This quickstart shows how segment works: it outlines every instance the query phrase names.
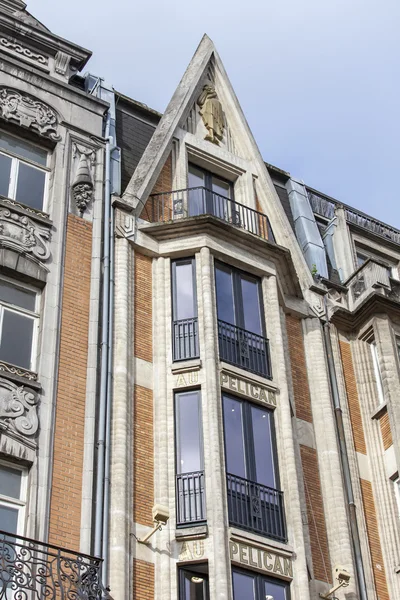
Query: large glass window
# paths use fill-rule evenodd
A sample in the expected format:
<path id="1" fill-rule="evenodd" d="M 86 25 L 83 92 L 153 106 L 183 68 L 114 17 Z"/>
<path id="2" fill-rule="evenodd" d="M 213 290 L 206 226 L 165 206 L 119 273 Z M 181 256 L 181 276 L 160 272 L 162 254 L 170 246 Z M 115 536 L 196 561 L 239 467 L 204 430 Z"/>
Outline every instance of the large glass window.
<path id="1" fill-rule="evenodd" d="M 379 363 L 379 359 L 377 347 L 375 341 L 370 343 L 373 364 L 376 383 L 378 397 L 378 401 L 379 405 L 384 403 L 384 395 L 383 386 L 380 367 Z"/>
<path id="2" fill-rule="evenodd" d="M 233 199 L 233 187 L 232 183 L 210 172 L 193 165 L 189 163 L 188 174 L 188 185 L 189 189 L 188 200 L 188 215 L 193 216 L 203 214 L 212 214 L 226 220 L 232 209 L 229 201 Z"/>
<path id="3" fill-rule="evenodd" d="M 269 578 L 258 574 L 252 573 L 251 571 L 233 570 L 232 576 L 233 582 L 233 596 L 234 600 L 289 600 L 289 585 L 276 579 Z"/>
<path id="4" fill-rule="evenodd" d="M 0 461 L 0 530 L 4 531 L 11 534 L 24 534 L 24 516 L 26 500 L 26 471 L 23 469 L 11 463 Z"/>
<path id="5" fill-rule="evenodd" d="M 200 565 L 198 566 L 191 566 L 190 570 L 188 569 L 179 569 L 179 600 L 209 600 L 209 590 L 207 569 L 206 565 Z"/>
<path id="6" fill-rule="evenodd" d="M 19 139 L 0 131 L 0 195 L 17 201 L 23 204 L 39 210 L 43 210 L 46 184 L 47 168 L 46 170 L 47 158 L 47 152 L 26 141 Z"/>
<path id="7" fill-rule="evenodd" d="M 177 506 L 177 523 L 181 525 L 205 520 L 204 483 L 204 475 L 202 437 L 200 394 L 199 390 L 181 392 L 175 395 L 176 448 Z"/>
<path id="8" fill-rule="evenodd" d="M 173 320 L 173 357 L 174 361 L 188 359 L 198 357 L 199 353 L 196 289 L 195 276 L 195 258 L 190 258 L 173 261 L 172 266 Z"/>
<path id="9" fill-rule="evenodd" d="M 32 371 L 34 367 L 33 358 L 37 329 L 37 315 L 36 310 L 37 294 L 32 290 L 21 286 L 6 280 L 0 279 L 0 360 Z"/>

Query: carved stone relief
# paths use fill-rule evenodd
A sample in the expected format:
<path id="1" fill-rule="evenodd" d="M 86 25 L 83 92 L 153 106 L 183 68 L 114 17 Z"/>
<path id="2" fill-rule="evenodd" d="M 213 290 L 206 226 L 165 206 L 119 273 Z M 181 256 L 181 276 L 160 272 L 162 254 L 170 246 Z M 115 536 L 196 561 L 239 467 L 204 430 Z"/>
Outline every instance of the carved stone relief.
<path id="1" fill-rule="evenodd" d="M 58 51 L 55 58 L 55 71 L 60 74 L 62 75 L 66 75 L 68 70 L 71 58 L 72 57 L 68 55 L 63 52 L 59 51 Z"/>
<path id="2" fill-rule="evenodd" d="M 35 98 L 6 87 L 0 87 L 0 116 L 7 121 L 15 122 L 22 126 L 32 129 L 41 135 L 58 142 L 62 138 L 58 133 L 58 117 L 56 113 L 50 106 Z"/>
<path id="3" fill-rule="evenodd" d="M 50 233 L 49 229 L 42 227 L 26 216 L 13 212 L 7 208 L 0 208 L 0 242 L 2 246 L 15 249 L 20 252 L 29 253 L 42 261 L 47 260 L 50 256 L 50 246 L 49 248 Z"/>
<path id="4" fill-rule="evenodd" d="M 82 216 L 93 196 L 94 186 L 93 181 L 92 170 L 95 166 L 96 154 L 94 149 L 89 149 L 76 143 L 73 145 L 73 157 L 77 162 L 77 166 L 74 179 L 72 185 L 72 192 L 77 208 Z"/>
<path id="5" fill-rule="evenodd" d="M 224 114 L 220 100 L 218 98 L 214 85 L 210 82 L 203 85 L 203 90 L 198 99 L 197 103 L 200 108 L 200 113 L 204 124 L 208 132 L 205 138 L 207 140 L 218 145 L 223 138 L 225 123 L 225 119 Z"/>
<path id="6" fill-rule="evenodd" d="M 36 62 L 40 65 L 47 66 L 48 64 L 48 57 L 36 52 L 32 50 L 28 47 L 19 43 L 3 34 L 0 38 L 0 46 L 14 53 L 27 58 L 32 61 Z"/>
<path id="7" fill-rule="evenodd" d="M 33 390 L 23 387 L 0 377 L 0 422 L 3 429 L 10 429 L 26 436 L 32 436 L 36 434 L 39 425 L 37 412 L 38 404 L 38 396 Z"/>

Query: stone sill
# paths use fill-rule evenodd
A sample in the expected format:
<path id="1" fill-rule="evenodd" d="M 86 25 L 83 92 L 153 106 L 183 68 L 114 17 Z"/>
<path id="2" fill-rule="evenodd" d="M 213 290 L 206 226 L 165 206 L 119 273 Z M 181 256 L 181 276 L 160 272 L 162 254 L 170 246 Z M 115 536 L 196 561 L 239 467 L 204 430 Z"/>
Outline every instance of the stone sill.
<path id="1" fill-rule="evenodd" d="M 175 533 L 175 537 L 178 541 L 182 541 L 200 539 L 208 537 L 208 525 L 199 525 L 201 526 L 196 526 L 179 529 L 176 529 Z"/>
<path id="2" fill-rule="evenodd" d="M 171 367 L 171 373 L 175 375 L 176 374 L 184 373 L 192 371 L 200 370 L 202 366 L 202 363 L 200 359 L 194 359 L 192 360 L 185 360 L 173 363 Z"/>
<path id="3" fill-rule="evenodd" d="M 252 544 L 252 545 L 264 550 L 268 550 L 268 548 L 281 555 L 290 557 L 294 557 L 295 553 L 294 548 L 287 544 L 273 540 L 269 538 L 247 531 L 233 527 L 229 527 L 229 537 L 232 541 L 236 541 L 240 543 Z"/>

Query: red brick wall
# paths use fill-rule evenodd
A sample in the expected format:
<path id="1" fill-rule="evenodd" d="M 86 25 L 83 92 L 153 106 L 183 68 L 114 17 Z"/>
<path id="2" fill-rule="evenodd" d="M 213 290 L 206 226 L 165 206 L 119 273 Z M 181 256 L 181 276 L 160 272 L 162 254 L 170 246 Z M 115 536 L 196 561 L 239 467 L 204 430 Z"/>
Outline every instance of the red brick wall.
<path id="1" fill-rule="evenodd" d="M 385 450 L 386 450 L 392 446 L 393 442 L 390 424 L 389 417 L 387 409 L 383 414 L 379 420 L 380 427 L 383 445 Z"/>
<path id="2" fill-rule="evenodd" d="M 349 343 L 341 341 L 340 346 L 342 361 L 345 383 L 347 394 L 349 410 L 354 442 L 356 451 L 362 454 L 367 454 L 359 400 L 353 363 L 352 358 L 351 347 Z"/>
<path id="3" fill-rule="evenodd" d="M 150 527 L 153 527 L 152 514 L 152 508 L 154 504 L 154 448 L 153 425 L 153 391 L 135 384 L 134 411 L 134 521 Z"/>
<path id="4" fill-rule="evenodd" d="M 135 356 L 149 362 L 153 361 L 152 332 L 152 259 L 135 251 L 134 272 L 134 351 Z"/>
<path id="5" fill-rule="evenodd" d="M 286 325 L 287 329 L 293 386 L 297 417 L 306 421 L 312 422 L 312 414 L 307 372 L 306 360 L 305 356 L 303 335 L 302 331 L 301 320 L 290 315 L 286 315 Z"/>
<path id="6" fill-rule="evenodd" d="M 84 427 L 90 298 L 91 253 L 92 249 L 92 224 L 70 213 L 67 225 L 60 350 L 55 428 L 54 455 L 49 534 L 49 542 L 79 551 L 81 508 L 83 455 L 84 445 Z"/>
<path id="7" fill-rule="evenodd" d="M 133 564 L 133 600 L 154 600 L 154 590 L 155 586 L 154 569 L 154 564 L 139 560 L 134 559 Z"/>
<path id="8" fill-rule="evenodd" d="M 154 200 L 150 198 L 147 200 L 140 216 L 144 220 L 152 222 L 162 220 L 168 220 L 172 218 L 172 199 L 171 195 L 167 194 L 162 198 L 157 196 Z M 153 188 L 151 194 L 155 194 L 172 191 L 172 154 L 170 154 L 167 159 Z"/>

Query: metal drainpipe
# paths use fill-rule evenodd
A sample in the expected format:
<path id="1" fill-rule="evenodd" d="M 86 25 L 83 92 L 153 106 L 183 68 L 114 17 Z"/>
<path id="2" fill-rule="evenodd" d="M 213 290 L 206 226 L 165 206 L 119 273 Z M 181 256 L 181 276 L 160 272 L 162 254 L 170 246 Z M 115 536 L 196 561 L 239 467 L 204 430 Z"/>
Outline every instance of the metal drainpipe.
<path id="1" fill-rule="evenodd" d="M 326 321 L 324 324 L 324 340 L 328 363 L 328 367 L 335 417 L 340 449 L 342 467 L 347 498 L 349 508 L 350 522 L 357 575 L 360 594 L 360 600 L 368 600 L 359 534 L 356 513 L 356 507 L 354 499 L 347 448 L 345 438 L 344 426 L 336 373 L 333 356 L 330 334 L 330 327 L 326 303 L 325 297 L 325 307 Z"/>
<path id="2" fill-rule="evenodd" d="M 106 136 L 105 187 L 105 200 L 103 237 L 104 241 L 103 254 L 103 284 L 102 309 L 101 368 L 99 409 L 97 445 L 98 454 L 97 459 L 97 471 L 96 492 L 94 552 L 95 556 L 101 558 L 102 554 L 103 521 L 104 505 L 104 485 L 106 430 L 107 404 L 107 385 L 109 345 L 109 324 L 110 308 L 109 304 L 110 292 L 110 223 L 111 201 L 111 144 L 113 140 L 110 137 L 110 124 L 111 116 L 109 110 L 107 116 L 105 138 Z"/>

